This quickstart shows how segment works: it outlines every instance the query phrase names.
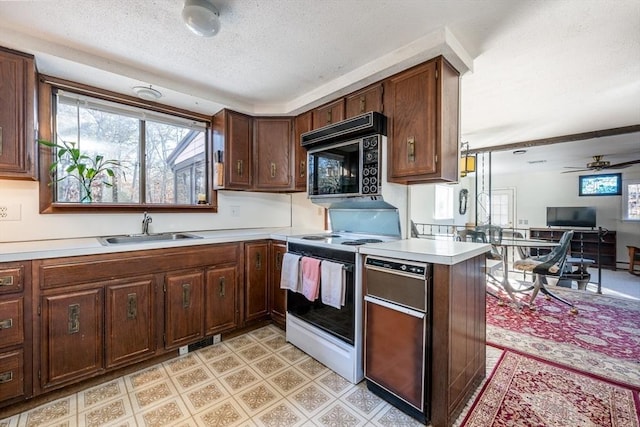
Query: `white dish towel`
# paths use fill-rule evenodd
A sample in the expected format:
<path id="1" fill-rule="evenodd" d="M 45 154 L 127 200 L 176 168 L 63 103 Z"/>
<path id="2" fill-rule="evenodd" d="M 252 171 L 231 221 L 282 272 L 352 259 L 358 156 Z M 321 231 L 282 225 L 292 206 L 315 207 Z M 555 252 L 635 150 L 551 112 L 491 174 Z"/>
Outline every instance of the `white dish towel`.
<path id="1" fill-rule="evenodd" d="M 300 281 L 300 262 L 301 256 L 288 252 L 284 254 L 281 272 L 281 276 L 280 289 L 288 289 L 295 292 L 299 292 L 301 279 Z"/>
<path id="2" fill-rule="evenodd" d="M 345 303 L 345 271 L 342 264 L 328 261 L 322 261 L 321 266 L 321 299 L 324 304 L 340 309 Z"/>

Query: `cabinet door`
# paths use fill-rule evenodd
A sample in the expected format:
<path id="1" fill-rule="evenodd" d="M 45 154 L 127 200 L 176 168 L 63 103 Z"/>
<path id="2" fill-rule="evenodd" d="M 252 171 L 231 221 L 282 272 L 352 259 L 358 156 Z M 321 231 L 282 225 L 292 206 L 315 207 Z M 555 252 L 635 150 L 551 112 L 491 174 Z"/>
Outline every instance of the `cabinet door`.
<path id="1" fill-rule="evenodd" d="M 153 355 L 155 351 L 154 287 L 153 279 L 143 278 L 136 280 L 118 281 L 120 282 L 106 286 L 106 314 L 105 318 L 106 364 L 107 368 L 123 364 L 128 364 Z"/>
<path id="2" fill-rule="evenodd" d="M 393 76 L 386 81 L 385 94 L 385 107 L 391 119 L 390 124 L 388 157 L 389 163 L 389 178 L 401 181 L 405 179 L 436 172 L 436 146 L 437 142 L 436 103 L 436 62 L 429 62 Z"/>
<path id="3" fill-rule="evenodd" d="M 35 79 L 36 73 L 33 58 L 28 55 L 0 48 L 0 178 L 19 179 L 36 179 L 36 161 L 35 156 L 36 150 L 34 112 L 35 104 Z"/>
<path id="4" fill-rule="evenodd" d="M 271 247 L 271 278 L 270 307 L 272 320 L 284 327 L 286 314 L 286 290 L 280 289 L 280 283 L 283 257 L 286 252 L 286 244 L 281 242 L 272 242 Z"/>
<path id="5" fill-rule="evenodd" d="M 345 109 L 344 98 L 340 98 L 340 99 L 324 105 L 313 110 L 313 128 L 316 129 L 344 120 L 345 116 Z"/>
<path id="6" fill-rule="evenodd" d="M 238 324 L 237 319 L 237 271 L 235 266 L 230 267 L 218 268 L 212 268 L 207 270 L 205 293 L 205 335 L 209 335 L 236 328 Z"/>
<path id="7" fill-rule="evenodd" d="M 307 191 L 307 151 L 301 144 L 301 136 L 302 134 L 312 130 L 312 112 L 310 111 L 296 117 L 294 126 L 295 168 L 295 191 Z"/>
<path id="8" fill-rule="evenodd" d="M 252 125 L 252 118 L 248 116 L 231 111 L 226 111 L 225 150 L 226 155 L 225 176 L 225 188 L 232 189 L 247 189 L 252 187 L 252 140 L 253 136 Z"/>
<path id="9" fill-rule="evenodd" d="M 56 295 L 42 296 L 41 357 L 41 386 L 45 387 L 82 379 L 93 375 L 102 370 L 103 364 L 103 309 L 103 296 L 101 287 Z"/>
<path id="10" fill-rule="evenodd" d="M 269 242 L 261 242 L 259 243 L 249 243 L 245 245 L 245 321 L 249 321 L 256 320 L 268 317 L 268 268 L 269 264 L 268 257 Z"/>
<path id="11" fill-rule="evenodd" d="M 383 104 L 382 100 L 383 92 L 383 85 L 379 83 L 352 94 L 346 97 L 346 111 L 345 118 L 349 118 L 372 111 L 383 113 Z"/>
<path id="12" fill-rule="evenodd" d="M 189 344 L 203 337 L 203 301 L 204 271 L 199 271 L 192 272 L 174 273 L 167 274 L 166 279 L 165 322 L 165 348 L 170 349 Z"/>
<path id="13" fill-rule="evenodd" d="M 284 190 L 292 188 L 291 166 L 292 142 L 292 119 L 274 118 L 257 118 L 254 122 L 255 137 L 254 141 L 256 172 L 256 188 L 262 190 Z"/>

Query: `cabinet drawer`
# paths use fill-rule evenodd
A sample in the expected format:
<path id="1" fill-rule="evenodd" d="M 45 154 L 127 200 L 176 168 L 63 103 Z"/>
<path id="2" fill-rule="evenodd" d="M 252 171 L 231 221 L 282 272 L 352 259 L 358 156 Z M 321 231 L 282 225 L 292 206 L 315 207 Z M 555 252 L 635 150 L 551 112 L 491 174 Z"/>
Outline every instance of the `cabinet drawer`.
<path id="1" fill-rule="evenodd" d="M 21 291 L 23 288 L 24 266 L 20 265 L 15 267 L 7 268 L 0 268 L 0 293 L 7 293 Z"/>
<path id="2" fill-rule="evenodd" d="M 24 378 L 23 355 L 22 349 L 17 351 L 4 353 L 0 353 L 0 402 L 6 400 L 23 395 L 24 393 Z"/>
<path id="3" fill-rule="evenodd" d="M 24 339 L 23 316 L 23 297 L 6 300 L 0 300 L 0 347 L 6 347 L 22 343 Z"/>

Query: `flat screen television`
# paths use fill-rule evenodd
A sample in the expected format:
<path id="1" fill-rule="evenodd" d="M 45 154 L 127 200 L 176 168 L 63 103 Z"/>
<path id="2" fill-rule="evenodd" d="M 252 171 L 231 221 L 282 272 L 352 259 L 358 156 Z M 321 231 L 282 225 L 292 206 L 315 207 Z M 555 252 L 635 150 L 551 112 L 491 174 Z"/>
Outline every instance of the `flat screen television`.
<path id="1" fill-rule="evenodd" d="M 622 184 L 621 173 L 613 173 L 611 174 L 585 175 L 579 177 L 579 196 L 601 196 L 622 195 Z"/>
<path id="2" fill-rule="evenodd" d="M 547 226 L 580 227 L 596 227 L 596 209 L 593 207 L 547 207 Z"/>

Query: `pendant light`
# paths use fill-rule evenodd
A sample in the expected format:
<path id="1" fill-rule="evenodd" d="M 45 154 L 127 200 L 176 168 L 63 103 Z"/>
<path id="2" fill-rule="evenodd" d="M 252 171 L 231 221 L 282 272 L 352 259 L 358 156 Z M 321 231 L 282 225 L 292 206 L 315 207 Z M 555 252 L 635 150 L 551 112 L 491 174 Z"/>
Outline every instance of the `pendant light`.
<path id="1" fill-rule="evenodd" d="M 184 7 L 182 11 L 182 18 L 188 28 L 197 35 L 204 37 L 211 37 L 218 33 L 220 28 L 219 13 L 215 6 L 209 0 L 185 0 Z"/>
<path id="2" fill-rule="evenodd" d="M 476 157 L 473 155 L 469 155 L 469 142 L 462 142 L 461 147 L 462 155 L 460 161 L 460 177 L 466 177 L 468 173 L 475 172 L 476 168 Z"/>

